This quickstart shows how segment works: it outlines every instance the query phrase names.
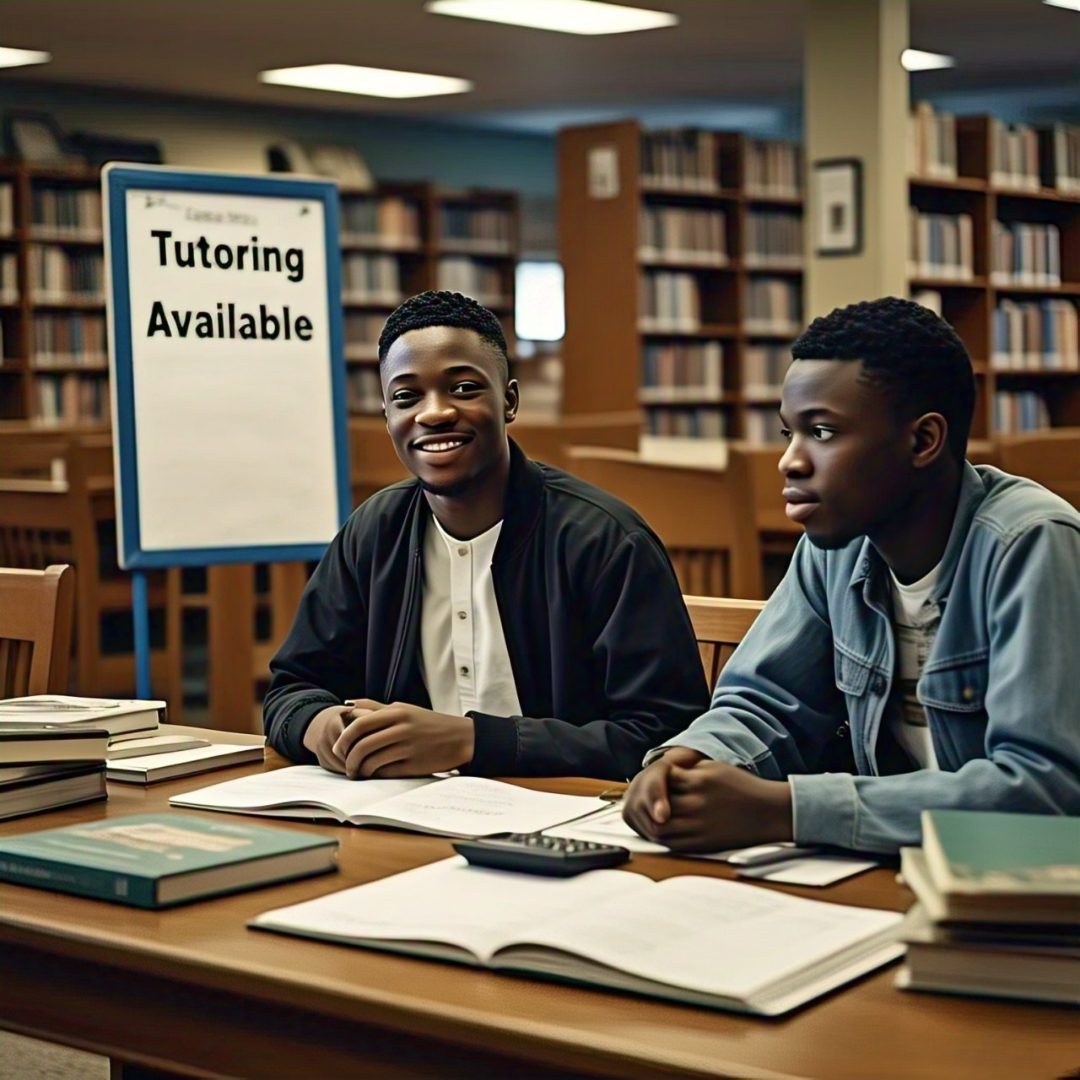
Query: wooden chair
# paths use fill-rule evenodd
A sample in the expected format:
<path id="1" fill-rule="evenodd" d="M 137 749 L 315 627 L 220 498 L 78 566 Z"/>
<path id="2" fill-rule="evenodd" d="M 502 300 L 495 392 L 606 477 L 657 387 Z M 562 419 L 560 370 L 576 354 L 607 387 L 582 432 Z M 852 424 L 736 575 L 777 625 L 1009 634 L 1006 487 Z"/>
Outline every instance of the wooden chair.
<path id="1" fill-rule="evenodd" d="M 69 565 L 51 565 L 44 570 L 0 569 L 0 698 L 67 691 L 74 607 L 75 573 Z"/>
<path id="2" fill-rule="evenodd" d="M 723 667 L 766 604 L 762 600 L 737 600 L 700 596 L 684 595 L 683 599 L 691 619 L 709 686 L 714 686 Z"/>
<path id="3" fill-rule="evenodd" d="M 1035 434 L 1020 436 L 1003 436 L 997 441 L 997 456 L 1003 471 L 1033 479 L 1080 509 L 1080 434 L 1074 430 L 1052 430 Z"/>
<path id="4" fill-rule="evenodd" d="M 671 557 L 682 591 L 695 595 L 724 595 L 755 599 L 763 598 L 761 552 L 754 515 L 750 481 L 745 458 L 734 450 L 729 456 L 728 467 L 721 471 L 645 461 L 636 452 L 609 448 L 575 446 L 566 448 L 567 470 L 620 498 L 638 510 L 661 539 Z"/>
<path id="5" fill-rule="evenodd" d="M 135 691 L 134 658 L 130 648 L 113 651 L 104 648 L 103 621 L 129 619 L 132 605 L 130 577 L 117 568 L 115 552 L 115 510 L 111 442 L 107 434 L 48 439 L 4 438 L 1 455 L 3 474 L 0 480 L 0 565 L 38 570 L 57 562 L 75 566 L 75 684 L 79 693 L 91 696 L 131 696 Z M 153 685 L 170 698 L 171 719 L 179 713 L 180 656 L 176 631 L 179 622 L 178 573 L 173 584 L 172 618 L 166 617 L 165 647 L 152 653 Z M 151 612 L 167 610 L 165 575 L 150 575 Z"/>

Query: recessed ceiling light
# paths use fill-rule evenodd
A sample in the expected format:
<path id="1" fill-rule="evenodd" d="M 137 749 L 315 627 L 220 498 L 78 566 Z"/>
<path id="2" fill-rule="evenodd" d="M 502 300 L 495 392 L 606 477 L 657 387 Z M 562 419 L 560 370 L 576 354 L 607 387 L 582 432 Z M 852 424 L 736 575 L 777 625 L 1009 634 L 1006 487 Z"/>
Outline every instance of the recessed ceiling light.
<path id="1" fill-rule="evenodd" d="M 956 61 L 953 56 L 909 48 L 904 50 L 901 55 L 901 64 L 908 72 L 949 68 L 956 66 Z"/>
<path id="2" fill-rule="evenodd" d="M 424 7 L 430 13 L 582 35 L 602 35 L 661 28 L 678 24 L 678 16 L 671 13 L 589 0 L 445 0 L 429 0 Z"/>
<path id="3" fill-rule="evenodd" d="M 50 62 L 52 58 L 50 52 L 4 47 L 0 47 L 0 68 L 25 66 L 46 63 Z"/>
<path id="4" fill-rule="evenodd" d="M 466 79 L 345 64 L 318 64 L 297 67 L 266 70 L 259 73 L 259 79 L 266 83 L 396 99 L 414 98 L 468 92 L 474 85 Z"/>
<path id="5" fill-rule="evenodd" d="M 1080 0 L 1043 0 L 1044 4 L 1069 10 L 1080 11 Z"/>

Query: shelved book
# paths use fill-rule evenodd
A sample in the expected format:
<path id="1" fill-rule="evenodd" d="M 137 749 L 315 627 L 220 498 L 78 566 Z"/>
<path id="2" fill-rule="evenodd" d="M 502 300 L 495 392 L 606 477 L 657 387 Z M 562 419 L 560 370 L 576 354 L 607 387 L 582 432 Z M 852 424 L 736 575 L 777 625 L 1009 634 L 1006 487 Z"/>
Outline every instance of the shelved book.
<path id="1" fill-rule="evenodd" d="M 172 813 L 129 816 L 0 838 L 0 880 L 147 908 L 159 908 L 201 898 L 335 870 L 337 840 L 291 830 L 208 820 Z"/>
<path id="2" fill-rule="evenodd" d="M 166 705 L 164 701 L 155 700 L 87 698 L 62 695 L 32 695 L 27 697 L 0 699 L 0 730 L 29 723 L 55 725 L 71 731 L 95 729 L 103 730 L 113 735 L 131 731 L 152 731 L 157 729 L 160 720 L 164 720 Z"/>
<path id="3" fill-rule="evenodd" d="M 490 779 L 463 776 L 353 781 L 315 766 L 296 766 L 248 776 L 171 797 L 171 805 L 227 812 L 336 821 L 351 824 L 389 827 L 442 836 L 485 836 L 503 832 L 534 832 L 601 809 L 606 803 L 599 798 L 564 795 L 535 791 Z"/>
<path id="4" fill-rule="evenodd" d="M 462 858 L 453 858 L 307 902 L 267 912 L 251 921 L 254 928 L 583 984 L 708 1007 L 769 1016 L 781 1015 L 898 957 L 901 915 L 804 899 L 715 878 L 687 875 L 659 881 L 621 870 L 597 870 L 570 879 L 554 879 L 468 866 Z"/>

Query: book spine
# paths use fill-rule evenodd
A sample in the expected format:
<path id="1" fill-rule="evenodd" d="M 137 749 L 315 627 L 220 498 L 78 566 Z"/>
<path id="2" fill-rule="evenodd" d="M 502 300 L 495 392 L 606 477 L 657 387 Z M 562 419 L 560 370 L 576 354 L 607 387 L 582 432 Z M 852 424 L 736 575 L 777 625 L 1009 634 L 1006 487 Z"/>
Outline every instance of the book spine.
<path id="1" fill-rule="evenodd" d="M 156 883 L 152 880 L 110 870 L 84 867 L 75 867 L 28 855 L 0 853 L 0 879 L 19 884 L 25 884 L 88 897 L 113 901 L 144 908 L 156 908 Z"/>

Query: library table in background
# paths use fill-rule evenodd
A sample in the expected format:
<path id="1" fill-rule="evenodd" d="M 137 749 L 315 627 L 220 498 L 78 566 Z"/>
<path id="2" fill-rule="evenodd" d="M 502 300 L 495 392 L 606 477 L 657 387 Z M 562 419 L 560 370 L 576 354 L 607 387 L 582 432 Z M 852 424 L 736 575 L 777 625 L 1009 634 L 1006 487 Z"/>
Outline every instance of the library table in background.
<path id="1" fill-rule="evenodd" d="M 156 912 L 11 885 L 0 885 L 0 1027 L 134 1062 L 136 1067 L 114 1067 L 114 1078 L 148 1067 L 201 1076 L 314 1076 L 443 1077 L 723 1077 L 864 1079 L 1064 1077 L 1080 1068 L 1080 1027 L 1075 1009 L 906 993 L 893 988 L 895 967 L 887 968 L 779 1020 L 765 1020 L 250 930 L 244 924 L 260 912 L 403 871 L 453 854 L 448 840 L 399 832 L 280 821 L 281 826 L 340 837 L 341 872 Z M 3 835 L 166 808 L 169 795 L 259 770 L 248 765 L 152 786 L 110 784 L 110 800 L 0 823 Z M 879 869 L 824 890 L 786 889 L 797 895 L 903 911 L 912 900 L 889 869 Z M 726 866 L 639 854 L 631 867 L 654 878 L 691 873 L 730 877 Z M 593 794 L 606 785 L 580 778 L 524 782 L 564 793 Z"/>

